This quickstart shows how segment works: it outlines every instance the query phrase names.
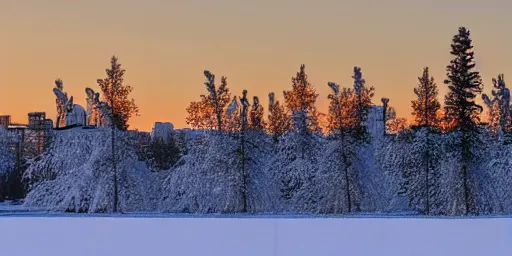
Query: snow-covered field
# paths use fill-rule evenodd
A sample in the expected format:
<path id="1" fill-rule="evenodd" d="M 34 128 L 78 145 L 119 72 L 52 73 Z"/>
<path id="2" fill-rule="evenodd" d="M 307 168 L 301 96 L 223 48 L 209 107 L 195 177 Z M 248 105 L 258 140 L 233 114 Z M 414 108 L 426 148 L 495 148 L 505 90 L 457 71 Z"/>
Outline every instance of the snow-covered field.
<path id="1" fill-rule="evenodd" d="M 512 219 L 458 219 L 342 218 L 275 218 L 262 216 L 258 218 L 189 218 L 182 216 L 171 218 L 96 217 L 84 218 L 69 218 L 62 214 L 60 218 L 50 218 L 42 216 L 8 217 L 0 217 L 0 255 L 16 256 L 21 255 L 71 255 L 75 256 L 108 255 L 236 255 L 253 256 L 272 255 L 292 256 L 309 255 L 426 255 L 430 256 L 453 255 L 512 255 Z"/>

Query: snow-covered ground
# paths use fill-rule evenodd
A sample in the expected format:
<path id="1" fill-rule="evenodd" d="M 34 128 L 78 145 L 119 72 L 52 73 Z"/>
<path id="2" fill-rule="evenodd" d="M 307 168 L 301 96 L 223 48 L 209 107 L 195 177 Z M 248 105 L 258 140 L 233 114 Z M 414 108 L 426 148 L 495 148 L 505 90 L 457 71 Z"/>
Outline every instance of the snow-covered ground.
<path id="1" fill-rule="evenodd" d="M 174 218 L 138 218 L 128 217 L 118 218 L 112 217 L 68 218 L 61 214 L 61 218 L 33 217 L 0 217 L 0 255 L 16 256 L 21 255 L 71 255 L 75 256 L 108 255 L 126 256 L 131 255 L 234 255 L 255 256 L 278 255 L 287 256 L 316 255 L 426 255 L 430 256 L 455 255 L 512 255 L 512 219 L 463 219 L 337 218 L 274 218 L 270 217 L 254 218 L 188 218 L 183 216 Z M 95 216 L 77 214 L 73 216 Z"/>

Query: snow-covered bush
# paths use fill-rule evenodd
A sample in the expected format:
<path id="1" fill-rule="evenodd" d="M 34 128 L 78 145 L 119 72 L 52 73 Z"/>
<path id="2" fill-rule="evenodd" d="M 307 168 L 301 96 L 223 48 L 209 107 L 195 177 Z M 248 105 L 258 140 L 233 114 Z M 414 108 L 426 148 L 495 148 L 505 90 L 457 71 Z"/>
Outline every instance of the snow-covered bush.
<path id="1" fill-rule="evenodd" d="M 225 134 L 212 134 L 204 139 L 203 143 L 191 148 L 188 154 L 182 157 L 177 164 L 177 167 L 170 172 L 164 181 L 162 193 L 162 200 L 160 208 L 162 211 L 169 212 L 215 213 L 236 212 L 240 211 L 242 197 L 240 187 L 241 176 L 236 161 L 236 153 L 237 141 Z"/>
<path id="2" fill-rule="evenodd" d="M 111 132 L 107 129 L 82 130 L 78 128 L 57 132 L 51 147 L 39 158 L 32 162 L 25 176 L 29 180 L 35 180 L 26 198 L 25 203 L 28 207 L 42 208 L 52 211 L 92 212 L 110 212 L 113 208 L 113 193 L 114 175 L 112 166 L 111 141 Z M 136 133 L 124 132 L 116 132 L 116 153 L 119 190 L 119 209 L 126 212 L 143 211 L 154 211 L 158 200 L 155 195 L 159 189 L 159 176 L 153 174 L 145 168 L 144 164 L 137 161 L 135 145 L 136 141 Z"/>
<path id="3" fill-rule="evenodd" d="M 403 134 L 373 138 L 371 143 L 353 140 L 347 136 L 342 143 L 336 137 L 295 131 L 285 133 L 276 144 L 271 136 L 259 130 L 247 130 L 243 141 L 237 133 L 202 132 L 200 137 L 183 136 L 187 151 L 170 170 L 155 173 L 148 169 L 145 161 L 141 161 L 137 155 L 145 137 L 136 132 L 117 133 L 117 141 L 119 196 L 119 209 L 126 212 L 155 211 L 183 213 L 239 213 L 245 210 L 250 213 L 348 213 L 348 197 L 351 203 L 351 212 L 383 212 L 394 213 L 413 210 L 421 214 L 428 213 L 432 215 L 459 215 L 464 213 L 467 198 L 471 209 L 470 214 L 512 214 L 512 146 L 490 136 L 483 129 L 472 148 L 473 158 L 466 163 L 467 185 L 463 181 L 464 168 L 461 151 L 461 135 L 457 132 L 442 134 L 420 128 Z M 30 161 L 25 177 L 32 185 L 25 201 L 26 206 L 56 211 L 109 212 L 113 207 L 113 181 L 110 129 L 85 130 L 77 128 L 57 132 L 50 147 L 40 156 Z M 4 149 L 0 147 L 0 153 L 7 156 Z M 241 154 L 242 142 L 245 154 Z"/>

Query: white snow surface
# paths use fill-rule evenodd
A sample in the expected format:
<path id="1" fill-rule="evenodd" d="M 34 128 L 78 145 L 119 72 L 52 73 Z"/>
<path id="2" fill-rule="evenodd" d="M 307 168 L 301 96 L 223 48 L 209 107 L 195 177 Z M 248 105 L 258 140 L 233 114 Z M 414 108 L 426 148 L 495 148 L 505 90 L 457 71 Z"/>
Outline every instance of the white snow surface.
<path id="1" fill-rule="evenodd" d="M 71 255 L 75 256 L 110 255 L 128 256 L 133 255 L 195 255 L 228 256 L 232 255 L 257 256 L 362 255 L 381 255 L 450 256 L 454 255 L 475 256 L 501 256 L 512 255 L 512 219 L 467 219 L 461 220 L 439 219 L 365 219 L 343 218 L 339 219 L 277 218 L 135 218 L 131 217 L 121 218 L 66 218 L 18 217 L 16 218 L 0 218 L 0 227 L 1 255 L 18 256 L 32 255 L 49 256 Z"/>

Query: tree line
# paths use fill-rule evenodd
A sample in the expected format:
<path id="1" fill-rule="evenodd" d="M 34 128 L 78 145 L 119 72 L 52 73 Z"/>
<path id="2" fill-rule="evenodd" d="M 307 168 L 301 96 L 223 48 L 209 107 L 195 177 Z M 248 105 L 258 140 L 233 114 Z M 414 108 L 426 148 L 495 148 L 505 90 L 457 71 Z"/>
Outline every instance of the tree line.
<path id="1" fill-rule="evenodd" d="M 411 128 L 425 126 L 445 133 L 459 130 L 470 134 L 481 122 L 480 118 L 483 108 L 474 101 L 482 92 L 483 84 L 480 74 L 475 69 L 473 46 L 469 29 L 460 26 L 457 34 L 453 37 L 450 54 L 454 57 L 446 68 L 446 78 L 443 82 L 449 89 L 444 98 L 444 108 L 438 98 L 438 87 L 434 79 L 430 74 L 429 67 L 424 68 L 414 92 L 417 98 L 411 102 L 413 119 L 410 126 L 404 118 L 398 118 L 393 107 L 387 106 L 386 113 L 387 122 L 386 127 L 387 131 L 394 133 L 402 132 Z M 365 124 L 369 110 L 373 104 L 373 99 L 375 88 L 367 85 L 360 67 L 353 67 L 353 86 L 344 88 L 332 81 L 327 84 L 333 91 L 327 96 L 330 101 L 325 128 L 320 124 L 324 114 L 319 112 L 314 104 L 319 96 L 308 80 L 305 65 L 302 65 L 296 75 L 291 80 L 293 89 L 283 92 L 284 104 L 276 101 L 274 92 L 269 93 L 268 116 L 264 119 L 263 109 L 257 96 L 252 97 L 254 104 L 249 110 L 248 129 L 260 129 L 278 137 L 286 132 L 294 130 L 293 121 L 294 115 L 305 114 L 305 119 L 301 121 L 306 126 L 308 132 L 340 133 L 342 130 L 362 136 L 366 131 Z M 227 77 L 221 76 L 219 87 L 215 83 L 215 74 L 205 70 L 207 94 L 200 96 L 200 100 L 191 102 L 187 108 L 186 123 L 195 129 L 215 130 L 232 132 L 241 130 L 241 118 L 226 110 L 232 101 L 236 101 L 238 97 L 233 96 L 228 87 Z M 509 133 L 511 125 L 509 92 L 502 73 L 496 79 L 492 78 L 493 88 L 491 97 L 485 94 L 481 96 L 489 110 L 489 126 L 493 133 Z"/>
<path id="2" fill-rule="evenodd" d="M 375 88 L 367 84 L 360 67 L 353 67 L 352 86 L 344 87 L 335 82 L 329 82 L 329 108 L 326 114 L 320 113 L 315 104 L 319 96 L 315 88 L 309 81 L 305 65 L 301 65 L 298 71 L 291 79 L 291 89 L 283 91 L 284 101 L 277 100 L 274 91 L 268 94 L 267 112 L 257 96 L 250 97 L 247 90 L 236 96 L 229 90 L 227 77 L 223 76 L 218 81 L 212 72 L 204 71 L 206 93 L 188 105 L 186 121 L 192 128 L 217 131 L 221 138 L 212 144 L 219 147 L 218 151 L 237 157 L 218 164 L 234 164 L 237 173 L 232 177 L 238 181 L 242 213 L 251 208 L 249 188 L 251 176 L 255 166 L 263 164 L 256 159 L 265 151 L 276 153 L 274 169 L 283 173 L 278 179 L 283 197 L 288 200 L 294 198 L 299 188 L 314 179 L 304 168 L 292 165 L 298 159 L 306 160 L 298 163 L 316 163 L 312 152 L 320 149 L 315 144 L 319 135 L 334 143 L 335 147 L 328 166 L 336 174 L 328 173 L 341 183 L 344 207 L 332 211 L 359 212 L 364 189 L 359 181 L 360 171 L 358 156 L 361 145 L 366 145 L 373 141 L 367 126 L 369 112 L 373 106 Z M 493 80 L 492 95 L 482 94 L 483 83 L 479 73 L 475 68 L 473 45 L 468 28 L 460 27 L 452 40 L 450 53 L 453 58 L 446 67 L 446 78 L 442 82 L 448 88 L 443 107 L 439 100 L 438 86 L 428 67 L 424 67 L 414 91 L 416 98 L 410 102 L 414 119 L 412 125 L 408 125 L 405 119 L 397 117 L 394 108 L 389 105 L 389 99 L 383 98 L 383 118 L 385 122 L 384 132 L 398 134 L 392 138 L 403 138 L 413 146 L 410 150 L 414 157 L 402 157 L 403 166 L 400 170 L 400 193 L 408 196 L 410 205 L 427 215 L 436 207 L 439 182 L 439 136 L 455 138 L 450 147 L 460 158 L 460 163 L 457 167 L 457 186 L 461 190 L 462 212 L 468 214 L 477 212 L 471 166 L 477 156 L 474 151 L 481 139 L 482 123 L 480 119 L 483 109 L 475 100 L 480 96 L 489 110 L 488 131 L 497 138 L 503 138 L 507 144 L 512 130 L 512 119 L 510 113 L 510 95 L 502 74 Z M 133 100 L 127 97 L 133 89 L 123 83 L 124 70 L 114 56 L 105 79 L 97 79 L 106 101 L 113 109 L 115 126 L 120 130 L 127 130 L 129 118 L 139 112 Z M 186 139 L 173 137 L 152 140 L 146 135 L 144 143 L 148 147 L 138 147 L 138 159 L 145 161 L 150 169 L 165 170 L 172 168 L 188 150 Z M 275 147 L 271 150 L 265 150 L 266 137 L 271 137 Z M 300 204 L 315 204 L 317 199 L 311 198 L 301 198 Z"/>
<path id="3" fill-rule="evenodd" d="M 478 136 L 482 123 L 480 118 L 484 108 L 475 101 L 477 97 L 482 97 L 489 110 L 489 121 L 488 126 L 493 135 L 506 138 L 512 133 L 512 119 L 510 113 L 510 95 L 502 73 L 493 81 L 492 95 L 482 94 L 483 84 L 480 74 L 475 68 L 473 45 L 469 29 L 460 27 L 452 40 L 450 53 L 453 58 L 446 67 L 446 77 L 442 83 L 449 88 L 442 107 L 438 97 L 438 87 L 435 80 L 430 74 L 428 66 L 424 68 L 413 93 L 418 97 L 411 102 L 413 121 L 413 125 L 407 125 L 405 119 L 396 117 L 396 111 L 388 105 L 388 99 L 382 99 L 384 106 L 385 129 L 389 132 L 405 135 L 421 128 L 425 133 L 420 162 L 421 170 L 414 170 L 415 174 L 411 173 L 412 169 L 403 171 L 403 193 L 408 194 L 412 203 L 420 197 L 423 204 L 422 211 L 429 215 L 432 182 L 433 176 L 431 163 L 434 156 L 431 135 L 456 133 L 461 135 L 454 147 L 461 154 L 460 181 L 463 193 L 464 208 L 463 212 L 467 214 L 475 211 L 471 196 L 468 166 L 474 158 L 473 148 L 480 141 Z M 200 96 L 200 100 L 191 102 L 187 109 L 186 123 L 197 129 L 216 130 L 224 134 L 240 134 L 257 131 L 271 134 L 277 143 L 284 133 L 292 131 L 305 137 L 323 133 L 339 142 L 339 157 L 342 163 L 346 186 L 347 210 L 352 211 L 352 195 L 350 182 L 354 173 L 350 174 L 351 156 L 357 153 L 352 145 L 366 143 L 371 139 L 366 126 L 369 111 L 373 104 L 374 87 L 367 85 L 360 67 L 353 67 L 353 87 L 342 87 L 333 81 L 327 84 L 332 91 L 328 96 L 329 102 L 326 127 L 321 127 L 320 122 L 322 115 L 314 105 L 319 95 L 308 80 L 305 65 L 301 65 L 299 71 L 291 80 L 292 89 L 283 92 L 284 104 L 276 100 L 274 92 L 269 93 L 268 118 L 264 119 L 263 108 L 259 103 L 259 99 L 255 96 L 251 107 L 246 97 L 247 91 L 243 90 L 242 107 L 238 108 L 236 96 L 232 96 L 228 86 L 227 77 L 222 76 L 218 87 L 215 83 L 215 75 L 205 70 L 207 94 Z M 245 145 L 242 135 L 241 145 Z M 410 187 L 419 186 L 419 190 Z"/>

